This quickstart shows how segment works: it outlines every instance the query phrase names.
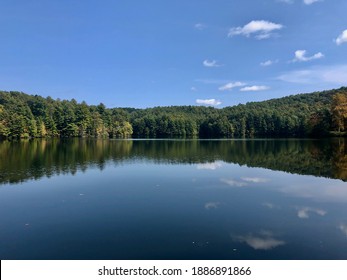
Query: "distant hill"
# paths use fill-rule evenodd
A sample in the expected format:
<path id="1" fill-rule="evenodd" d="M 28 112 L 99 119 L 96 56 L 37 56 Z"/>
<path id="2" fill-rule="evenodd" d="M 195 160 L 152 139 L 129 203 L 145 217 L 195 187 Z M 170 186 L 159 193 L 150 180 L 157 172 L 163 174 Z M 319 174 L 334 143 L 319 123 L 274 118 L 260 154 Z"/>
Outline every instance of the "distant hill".
<path id="1" fill-rule="evenodd" d="M 194 106 L 180 106 L 158 107 L 146 109 L 124 108 L 107 108 L 101 103 L 96 106 L 89 106 L 85 102 L 79 103 L 75 100 L 55 100 L 49 97 L 45 98 L 37 95 L 30 95 L 19 92 L 10 92 L 0 91 L 0 138 L 5 139 L 41 137 L 108 137 L 112 138 L 123 137 L 208 137 L 216 138 L 291 137 L 322 137 L 330 135 L 340 136 L 345 135 L 347 128 L 347 86 L 342 88 L 319 92 L 293 95 L 261 102 L 252 102 L 235 106 L 218 109 L 212 107 Z"/>

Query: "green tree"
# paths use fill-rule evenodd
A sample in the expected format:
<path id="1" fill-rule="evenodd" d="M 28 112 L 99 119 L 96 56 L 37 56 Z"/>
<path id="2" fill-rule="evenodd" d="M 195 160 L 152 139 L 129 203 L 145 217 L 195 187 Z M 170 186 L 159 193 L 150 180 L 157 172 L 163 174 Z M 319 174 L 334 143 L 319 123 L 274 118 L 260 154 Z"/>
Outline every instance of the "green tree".
<path id="1" fill-rule="evenodd" d="M 333 128 L 339 132 L 342 132 L 346 130 L 347 112 L 347 92 L 340 92 L 336 94 L 335 94 L 332 99 L 332 110 L 331 108 L 332 114 L 332 118 Z"/>

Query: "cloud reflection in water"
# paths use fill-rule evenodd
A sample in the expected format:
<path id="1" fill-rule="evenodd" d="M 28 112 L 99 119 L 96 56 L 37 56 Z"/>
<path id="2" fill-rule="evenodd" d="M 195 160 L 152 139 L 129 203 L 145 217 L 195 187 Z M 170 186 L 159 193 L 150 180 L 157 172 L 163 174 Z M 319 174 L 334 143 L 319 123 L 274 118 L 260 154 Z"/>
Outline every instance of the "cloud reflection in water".
<path id="1" fill-rule="evenodd" d="M 215 209 L 219 207 L 220 203 L 221 202 L 209 202 L 205 203 L 204 207 L 206 210 Z"/>
<path id="2" fill-rule="evenodd" d="M 205 163 L 199 164 L 197 165 L 197 169 L 200 170 L 216 170 L 218 168 L 222 167 L 222 162 L 220 161 L 216 161 L 214 162 Z"/>
<path id="3" fill-rule="evenodd" d="M 311 216 L 308 214 L 313 213 L 314 213 L 321 216 L 325 216 L 327 212 L 325 210 L 312 208 L 308 207 L 302 207 L 304 208 L 299 208 L 297 214 L 299 218 L 303 219 L 307 219 Z"/>
<path id="4" fill-rule="evenodd" d="M 249 246 L 256 250 L 271 250 L 279 246 L 282 246 L 286 244 L 286 242 L 282 240 L 280 240 L 274 237 L 274 234 L 270 231 L 261 231 L 259 234 L 255 235 L 251 233 L 246 235 L 236 236 L 232 236 L 234 241 L 242 243 L 246 243 Z"/>
<path id="5" fill-rule="evenodd" d="M 347 225 L 343 224 L 340 224 L 339 228 L 344 235 L 346 235 L 347 238 Z"/>

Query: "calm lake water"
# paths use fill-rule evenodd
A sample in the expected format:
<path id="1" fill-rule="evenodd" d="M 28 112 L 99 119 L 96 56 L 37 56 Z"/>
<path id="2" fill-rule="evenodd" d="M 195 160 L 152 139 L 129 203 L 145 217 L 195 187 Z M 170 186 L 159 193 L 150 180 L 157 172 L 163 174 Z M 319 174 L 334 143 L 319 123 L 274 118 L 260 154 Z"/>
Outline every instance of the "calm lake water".
<path id="1" fill-rule="evenodd" d="M 97 140 L 73 139 L 69 140 L 36 140 L 17 142 L 0 142 L 0 259 L 347 259 L 347 143 L 346 139 L 312 140 Z"/>

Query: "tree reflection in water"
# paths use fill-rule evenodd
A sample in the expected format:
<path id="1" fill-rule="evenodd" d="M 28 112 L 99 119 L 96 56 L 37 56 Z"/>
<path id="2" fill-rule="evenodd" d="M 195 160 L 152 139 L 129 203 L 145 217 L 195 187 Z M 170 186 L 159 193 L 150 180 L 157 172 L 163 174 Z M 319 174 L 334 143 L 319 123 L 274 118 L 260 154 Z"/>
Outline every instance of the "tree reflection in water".
<path id="1" fill-rule="evenodd" d="M 63 174 L 74 174 L 79 170 L 84 171 L 91 167 L 97 167 L 102 170 L 108 162 L 112 162 L 116 166 L 125 162 L 148 160 L 155 163 L 168 164 L 200 164 L 206 166 L 217 161 L 281 171 L 297 174 L 319 176 L 347 181 L 347 144 L 345 138 L 339 138 L 320 140 L 286 139 L 230 140 L 199 140 L 195 139 L 187 140 L 174 139 L 152 140 L 119 140 L 79 139 L 36 139 L 16 142 L 0 141 L 0 183 L 17 183 L 32 179 L 38 179 L 42 177 Z"/>

